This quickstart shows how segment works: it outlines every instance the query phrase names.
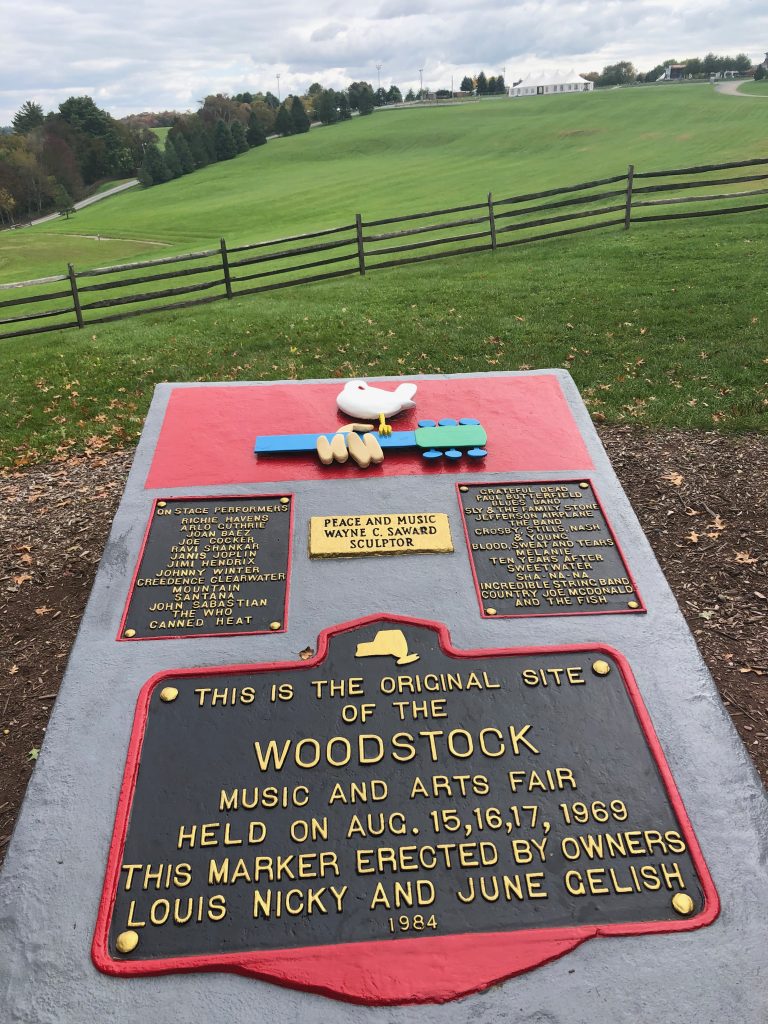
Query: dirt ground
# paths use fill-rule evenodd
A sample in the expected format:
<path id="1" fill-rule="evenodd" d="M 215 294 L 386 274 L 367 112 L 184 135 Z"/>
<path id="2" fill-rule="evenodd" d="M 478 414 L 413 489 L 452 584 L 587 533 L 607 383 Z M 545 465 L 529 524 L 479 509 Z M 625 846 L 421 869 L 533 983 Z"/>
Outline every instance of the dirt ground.
<path id="1" fill-rule="evenodd" d="M 733 437 L 709 432 L 649 431 L 635 427 L 600 427 L 601 437 L 715 679 L 722 698 L 762 778 L 768 784 L 768 466 L 768 438 L 753 435 Z M 66 457 L 59 462 L 7 472 L 0 481 L 0 862 L 5 853 L 23 795 L 44 738 L 46 725 L 132 459 L 132 450 Z"/>

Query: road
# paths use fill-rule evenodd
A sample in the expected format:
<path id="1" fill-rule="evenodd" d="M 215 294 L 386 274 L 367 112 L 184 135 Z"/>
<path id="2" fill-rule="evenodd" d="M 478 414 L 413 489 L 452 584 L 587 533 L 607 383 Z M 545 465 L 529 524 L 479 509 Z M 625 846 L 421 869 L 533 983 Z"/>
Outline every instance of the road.
<path id="1" fill-rule="evenodd" d="M 92 204 L 131 188 L 139 184 L 138 179 L 132 179 L 114 187 L 94 195 L 73 204 L 75 210 L 80 210 Z M 33 226 L 48 222 L 57 219 L 61 215 L 58 213 L 53 213 L 24 224 L 18 224 L 14 226 L 18 229 L 22 227 Z"/>
<path id="2" fill-rule="evenodd" d="M 739 87 L 743 81 L 729 81 L 716 84 L 715 88 L 718 92 L 729 95 L 733 95 L 746 98 L 768 98 L 768 96 L 762 96 L 755 94 L 744 93 L 739 91 Z"/>

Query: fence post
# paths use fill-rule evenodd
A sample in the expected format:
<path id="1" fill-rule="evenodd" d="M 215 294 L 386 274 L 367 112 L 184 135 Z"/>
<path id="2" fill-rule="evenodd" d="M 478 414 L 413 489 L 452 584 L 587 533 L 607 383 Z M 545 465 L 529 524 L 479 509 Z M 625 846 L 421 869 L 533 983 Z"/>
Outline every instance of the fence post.
<path id="1" fill-rule="evenodd" d="M 72 264 L 68 263 L 68 274 L 72 293 L 74 310 L 76 317 L 78 328 L 83 328 L 84 324 L 77 285 L 75 270 Z"/>
<path id="2" fill-rule="evenodd" d="M 496 239 L 496 231 L 494 209 L 493 204 L 492 193 L 488 192 L 488 199 L 489 221 L 491 241 L 491 249 L 495 251 L 497 246 Z"/>
<path id="3" fill-rule="evenodd" d="M 226 243 L 224 238 L 220 238 L 220 246 L 226 293 L 227 298 L 231 299 L 233 296 L 228 258 Z"/>
<path id="4" fill-rule="evenodd" d="M 630 164 L 627 170 L 627 181 L 626 200 L 624 226 L 625 230 L 629 230 L 630 226 L 634 170 L 634 165 Z"/>
<path id="5" fill-rule="evenodd" d="M 361 214 L 357 213 L 355 217 L 359 271 L 360 275 L 365 276 L 365 257 L 363 244 L 362 223 L 362 219 Z"/>

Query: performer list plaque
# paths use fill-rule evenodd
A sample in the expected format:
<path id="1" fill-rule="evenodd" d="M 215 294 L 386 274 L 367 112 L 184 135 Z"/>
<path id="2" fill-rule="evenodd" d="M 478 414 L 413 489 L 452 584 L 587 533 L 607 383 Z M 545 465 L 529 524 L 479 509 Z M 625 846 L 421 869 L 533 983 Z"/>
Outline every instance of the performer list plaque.
<path id="1" fill-rule="evenodd" d="M 462 484 L 458 486 L 468 548 L 482 613 L 484 617 L 645 612 L 645 607 L 591 482 L 585 480 L 538 482 L 495 482 L 487 484 Z"/>
<path id="2" fill-rule="evenodd" d="M 283 495 L 158 499 L 154 504 L 120 630 L 119 640 L 136 640 L 254 633 L 285 630 L 292 516 L 292 497 Z"/>

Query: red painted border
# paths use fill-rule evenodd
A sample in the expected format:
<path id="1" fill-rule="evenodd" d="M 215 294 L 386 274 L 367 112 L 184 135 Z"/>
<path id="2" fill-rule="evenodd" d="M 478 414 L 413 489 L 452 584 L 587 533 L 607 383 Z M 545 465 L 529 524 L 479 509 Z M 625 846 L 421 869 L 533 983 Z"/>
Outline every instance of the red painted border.
<path id="1" fill-rule="evenodd" d="M 595 488 L 594 481 L 587 474 L 572 479 L 520 480 L 495 481 L 484 483 L 466 480 L 455 483 L 469 561 L 482 618 L 489 620 L 497 619 L 599 615 L 643 614 L 647 612 L 647 607 L 638 588 L 621 545 L 614 531 L 603 504 Z M 461 486 L 478 487 L 499 487 L 532 484 L 563 484 L 578 483 L 585 480 L 589 482 L 590 488 L 603 516 L 606 526 L 632 585 L 640 607 L 636 609 L 615 609 L 568 611 L 548 611 L 512 613 L 498 613 L 494 616 L 487 615 L 483 603 L 480 585 L 476 572 L 467 522 L 463 509 Z"/>
<path id="2" fill-rule="evenodd" d="M 277 634 L 287 631 L 293 545 L 294 515 L 295 496 L 292 492 L 285 490 L 276 495 L 251 494 L 243 495 L 189 495 L 166 497 L 159 496 L 153 499 L 147 524 L 134 571 L 130 583 L 116 641 L 131 643 L 146 641 L 256 635 Z M 210 633 L 189 633 L 160 636 L 136 637 L 131 638 L 123 636 L 131 599 L 144 555 L 158 501 L 207 501 L 205 502 L 250 499 L 278 500 L 282 497 L 290 497 L 288 543 L 285 596 L 282 618 L 282 628 L 278 630 L 260 630 Z"/>
<path id="3" fill-rule="evenodd" d="M 373 1005 L 443 1002 L 472 993 L 560 957 L 588 939 L 599 936 L 628 936 L 690 931 L 711 924 L 720 913 L 719 897 L 627 660 L 617 651 L 603 644 L 583 644 L 552 648 L 455 650 L 446 625 L 383 612 L 321 631 L 316 657 L 308 661 L 163 671 L 153 676 L 141 689 L 138 699 L 91 951 L 95 966 L 106 973 L 123 977 L 202 971 L 225 970 L 352 1002 Z M 288 671 L 318 666 L 326 658 L 330 637 L 364 626 L 387 622 L 426 627 L 437 632 L 441 651 L 455 658 L 530 656 L 587 651 L 603 653 L 616 662 L 641 729 L 653 757 L 704 893 L 704 908 L 695 916 L 678 920 L 597 925 L 353 943 L 249 953 L 215 954 L 147 961 L 114 960 L 108 950 L 109 926 L 117 889 L 150 700 L 154 689 L 171 679 Z"/>

